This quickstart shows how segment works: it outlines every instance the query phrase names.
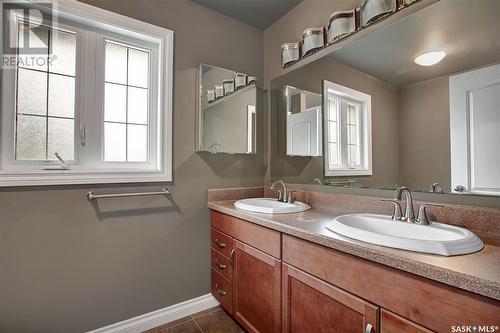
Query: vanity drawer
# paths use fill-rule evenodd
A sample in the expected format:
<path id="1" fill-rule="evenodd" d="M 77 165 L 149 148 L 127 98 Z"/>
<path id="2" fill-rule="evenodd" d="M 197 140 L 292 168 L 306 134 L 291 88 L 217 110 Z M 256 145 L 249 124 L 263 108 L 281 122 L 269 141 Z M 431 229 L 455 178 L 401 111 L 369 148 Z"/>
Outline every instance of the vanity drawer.
<path id="1" fill-rule="evenodd" d="M 281 235 L 278 231 L 270 229 L 266 227 L 231 216 L 216 211 L 212 211 L 211 216 L 211 226 L 216 229 L 234 238 L 274 257 L 280 259 L 281 257 Z M 221 251 L 228 256 L 225 252 Z"/>
<path id="2" fill-rule="evenodd" d="M 211 246 L 215 249 L 229 258 L 233 249 L 233 238 L 217 230 L 212 228 L 211 231 Z"/>
<path id="3" fill-rule="evenodd" d="M 232 283 L 219 273 L 212 267 L 211 274 L 211 288 L 212 294 L 217 300 L 225 310 L 227 310 L 231 314 L 233 314 L 233 302 Z"/>
<path id="4" fill-rule="evenodd" d="M 231 259 L 223 255 L 223 254 L 212 248 L 211 251 L 211 259 L 212 267 L 218 272 L 231 281 L 232 281 L 233 269 L 232 262 L 231 264 Z"/>
<path id="5" fill-rule="evenodd" d="M 380 329 L 381 333 L 397 333 L 401 332 L 410 333 L 433 333 L 433 332 L 417 324 L 399 316 L 387 310 L 383 309 L 381 311 L 381 318 Z"/>

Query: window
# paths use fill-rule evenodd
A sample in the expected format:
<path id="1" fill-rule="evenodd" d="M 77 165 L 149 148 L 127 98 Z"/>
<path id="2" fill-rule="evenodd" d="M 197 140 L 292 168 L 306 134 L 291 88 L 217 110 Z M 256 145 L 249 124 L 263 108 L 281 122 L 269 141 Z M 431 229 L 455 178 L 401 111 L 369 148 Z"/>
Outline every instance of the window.
<path id="1" fill-rule="evenodd" d="M 325 176 L 332 176 L 372 175 L 371 146 L 371 96 L 349 88 L 326 81 L 323 81 L 324 89 L 324 104 L 326 108 L 324 115 L 325 119 L 326 141 L 325 157 L 324 161 L 325 167 Z"/>
<path id="2" fill-rule="evenodd" d="M 0 44 L 2 48 L 2 105 L 0 133 L 0 186 L 20 186 L 24 185 L 161 181 L 171 181 L 171 117 L 173 33 L 168 30 L 102 10 L 85 4 L 71 1 L 57 1 L 52 8 L 29 3 L 2 4 L 3 28 L 6 32 Z"/>

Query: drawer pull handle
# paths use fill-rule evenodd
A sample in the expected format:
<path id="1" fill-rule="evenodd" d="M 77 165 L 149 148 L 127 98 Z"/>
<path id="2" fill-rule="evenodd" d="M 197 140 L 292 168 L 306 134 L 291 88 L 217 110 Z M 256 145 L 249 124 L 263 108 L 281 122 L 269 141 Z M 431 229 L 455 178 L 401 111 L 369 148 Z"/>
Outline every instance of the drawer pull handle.
<path id="1" fill-rule="evenodd" d="M 230 254 L 230 262 L 231 266 L 234 266 L 234 259 L 235 249 L 232 249 L 231 253 Z"/>
<path id="2" fill-rule="evenodd" d="M 219 263 L 217 259 L 215 261 L 216 266 L 221 270 L 224 270 L 226 267 L 226 265 Z"/>
<path id="3" fill-rule="evenodd" d="M 372 325 L 368 323 L 366 326 L 365 331 L 364 329 L 364 333 L 372 333 L 373 329 L 373 326 Z"/>
<path id="4" fill-rule="evenodd" d="M 222 297 L 226 295 L 226 292 L 223 290 L 218 288 L 218 284 L 216 282 L 215 286 L 217 293 Z"/>
<path id="5" fill-rule="evenodd" d="M 226 247 L 226 244 L 217 240 L 216 238 L 215 241 L 215 242 L 219 249 L 222 249 Z"/>

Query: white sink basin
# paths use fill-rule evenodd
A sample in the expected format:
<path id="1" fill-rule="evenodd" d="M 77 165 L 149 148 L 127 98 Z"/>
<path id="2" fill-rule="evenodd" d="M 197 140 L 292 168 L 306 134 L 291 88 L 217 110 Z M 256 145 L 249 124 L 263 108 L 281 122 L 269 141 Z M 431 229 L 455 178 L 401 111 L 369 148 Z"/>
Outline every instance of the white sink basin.
<path id="1" fill-rule="evenodd" d="M 237 208 L 248 211 L 271 214 L 291 213 L 295 213 L 304 211 L 310 209 L 310 206 L 304 203 L 296 201 L 293 203 L 280 202 L 275 198 L 250 198 L 236 201 L 234 204 Z"/>
<path id="2" fill-rule="evenodd" d="M 392 220 L 390 216 L 370 214 L 351 214 L 337 217 L 327 224 L 326 228 L 342 236 L 365 242 L 394 248 L 442 255 L 447 256 L 467 254 L 479 251 L 484 247 L 483 243 L 475 234 L 468 230 L 463 228 L 434 222 L 429 225 L 421 225 Z"/>

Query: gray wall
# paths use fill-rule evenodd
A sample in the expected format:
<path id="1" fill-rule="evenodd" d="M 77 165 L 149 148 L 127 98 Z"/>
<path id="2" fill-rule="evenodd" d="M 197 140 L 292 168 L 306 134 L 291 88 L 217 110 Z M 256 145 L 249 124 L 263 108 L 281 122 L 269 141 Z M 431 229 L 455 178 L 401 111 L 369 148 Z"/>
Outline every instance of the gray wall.
<path id="1" fill-rule="evenodd" d="M 445 76 L 405 86 L 400 89 L 398 101 L 400 128 L 399 140 L 400 144 L 400 182 L 415 190 L 427 191 L 433 182 L 439 182 L 447 193 L 451 190 L 450 132 L 449 85 L 449 77 Z"/>
<path id="2" fill-rule="evenodd" d="M 108 199 L 100 201 L 94 206 L 85 199 L 85 193 L 92 188 L 102 192 L 149 190 L 159 189 L 163 184 L 129 186 L 117 188 L 113 186 L 73 186 L 0 189 L 0 333 L 63 333 L 82 332 L 136 316 L 210 292 L 209 212 L 206 206 L 208 188 L 263 184 L 264 156 L 222 155 L 198 154 L 194 152 L 195 122 L 195 89 L 196 69 L 201 62 L 262 76 L 261 48 L 263 32 L 185 0 L 166 1 L 158 0 L 87 0 L 91 4 L 174 30 L 175 34 L 174 121 L 174 183 L 168 184 L 172 191 L 171 198 Z"/>

